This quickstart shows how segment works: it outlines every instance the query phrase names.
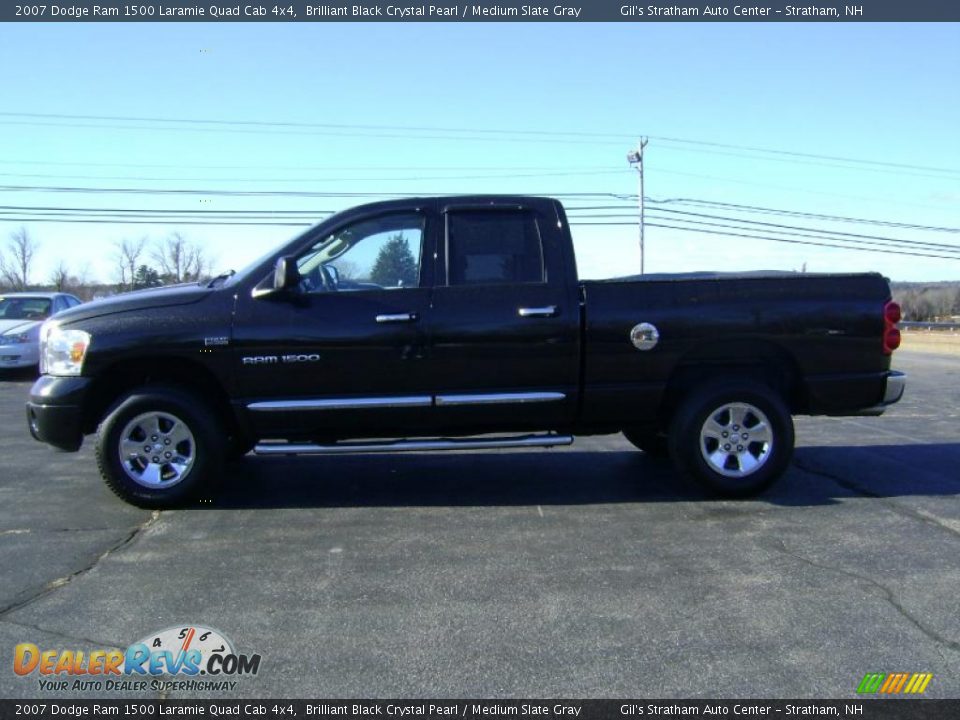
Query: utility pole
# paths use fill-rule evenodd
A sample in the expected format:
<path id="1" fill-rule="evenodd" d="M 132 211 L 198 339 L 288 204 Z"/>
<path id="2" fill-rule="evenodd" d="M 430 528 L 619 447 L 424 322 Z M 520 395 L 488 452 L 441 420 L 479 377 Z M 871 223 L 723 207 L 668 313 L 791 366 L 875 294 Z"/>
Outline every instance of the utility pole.
<path id="1" fill-rule="evenodd" d="M 644 149 L 648 143 L 648 137 L 642 137 L 637 145 L 636 149 L 628 153 L 627 158 L 630 165 L 636 168 L 638 172 L 638 177 L 639 191 L 638 195 L 639 213 L 639 235 L 640 257 L 640 274 L 643 275 L 645 271 L 644 215 L 644 184 L 643 155 Z"/>

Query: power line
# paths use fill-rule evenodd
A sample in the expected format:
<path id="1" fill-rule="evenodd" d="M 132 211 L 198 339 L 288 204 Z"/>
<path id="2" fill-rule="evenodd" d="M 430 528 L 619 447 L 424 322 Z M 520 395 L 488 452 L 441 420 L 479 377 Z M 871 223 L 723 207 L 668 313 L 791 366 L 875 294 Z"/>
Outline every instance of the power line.
<path id="1" fill-rule="evenodd" d="M 812 240 L 792 240 L 787 238 L 732 232 L 724 230 L 709 230 L 658 223 L 646 223 L 651 227 L 714 235 L 720 235 L 793 244 L 888 254 L 941 259 L 960 260 L 960 256 L 939 255 L 878 247 L 864 247 L 817 242 Z M 205 221 L 195 220 L 177 221 L 178 225 L 196 226 L 211 225 L 220 226 L 307 227 L 312 223 L 296 222 L 268 222 L 221 220 Z M 10 218 L 11 221 L 22 222 L 26 221 L 95 224 L 119 224 L 114 220 L 47 218 Z M 634 226 L 636 223 L 614 222 L 570 222 L 571 226 Z M 163 224 L 156 221 L 138 220 L 124 220 L 121 224 L 135 224 L 150 225 Z M 714 223 L 700 223 L 702 224 L 717 225 Z"/>
<path id="2" fill-rule="evenodd" d="M 758 235 L 715 230 L 708 230 L 657 223 L 647 223 L 649 227 L 653 227 L 704 234 L 729 236 L 801 245 L 805 245 L 884 254 L 913 256 L 920 257 L 956 260 L 960 258 L 949 256 L 917 253 L 898 250 L 838 245 L 804 240 L 795 240 Z M 571 222 L 571 225 L 602 226 L 632 226 L 636 223 L 616 222 Z"/>
<path id="3" fill-rule="evenodd" d="M 337 211 L 324 209 L 312 210 L 226 210 L 204 209 L 159 209 L 137 208 L 86 208 L 51 206 L 28 206 L 0 205 L 0 211 L 9 211 L 13 210 L 88 213 L 103 214 L 116 213 L 181 214 L 232 214 L 245 215 L 249 214 L 268 215 L 306 215 L 329 214 Z"/>
<path id="4" fill-rule="evenodd" d="M 96 188 L 77 186 L 50 186 L 0 185 L 0 191 L 17 192 L 38 192 L 96 194 L 196 195 L 249 197 L 253 196 L 276 197 L 354 198 L 402 198 L 411 196 L 402 193 L 357 191 L 353 192 L 303 191 L 285 190 L 267 191 L 210 189 L 196 188 Z M 534 193 L 534 195 L 558 198 L 610 198 L 619 199 L 625 196 L 619 193 L 599 192 L 588 193 L 564 192 Z M 463 193 L 439 192 L 427 192 L 417 193 L 417 197 L 438 197 L 463 195 Z"/>
<path id="5" fill-rule="evenodd" d="M 428 180 L 459 180 L 527 178 L 623 174 L 625 169 L 605 169 L 588 171 L 566 171 L 508 174 L 415 176 L 407 177 L 341 177 L 261 178 L 212 177 L 206 178 L 198 177 L 176 178 L 178 177 L 73 175 L 32 173 L 8 173 L 0 172 L 0 177 L 43 179 L 119 180 L 142 182 L 229 182 L 248 183 L 252 182 L 289 183 L 395 182 L 410 182 Z"/>
<path id="6" fill-rule="evenodd" d="M 94 218 L 122 223 L 134 219 L 141 219 L 153 223 L 185 222 L 189 219 L 247 220 L 251 219 L 272 221 L 298 219 L 316 220 L 335 211 L 328 209 L 294 210 L 218 210 L 202 208 L 163 209 L 139 208 L 87 208 L 45 205 L 2 205 L 0 209 L 0 217 L 8 221 L 52 221 L 57 218 L 67 221 L 73 218 Z M 711 220 L 724 221 L 711 226 L 752 230 L 741 225 L 759 226 L 763 229 L 773 228 L 777 231 L 797 231 L 805 236 L 836 240 L 844 238 L 859 240 L 875 240 L 881 243 L 907 247 L 911 246 L 952 250 L 958 246 L 945 243 L 911 240 L 858 233 L 850 233 L 820 228 L 765 222 L 743 218 L 658 207 L 650 209 L 652 213 L 664 213 Z M 615 219 L 623 217 L 637 218 L 636 210 L 624 205 L 569 205 L 568 210 L 571 219 Z M 589 210 L 614 211 L 590 215 Z M 691 202 L 711 202 L 687 199 Z M 653 201 L 663 204 L 673 201 Z"/>
<path id="7" fill-rule="evenodd" d="M 121 221 L 104 219 L 83 219 L 48 217 L 50 218 L 19 217 L 21 218 L 1 218 L 10 222 L 66 223 L 95 224 L 130 224 L 153 225 L 165 224 L 161 221 L 134 219 L 126 219 Z M 197 225 L 236 226 L 277 226 L 308 227 L 314 223 L 302 222 L 267 222 L 232 220 L 177 220 L 175 224 L 192 226 Z"/>
<path id="8" fill-rule="evenodd" d="M 674 198 L 662 200 L 646 199 L 653 204 L 660 204 L 679 203 L 723 208 L 751 213 L 768 214 L 796 217 L 801 217 L 847 223 L 866 224 L 929 231 L 952 233 L 960 233 L 960 228 L 914 224 L 895 221 L 832 215 L 793 210 L 779 209 L 760 206 L 731 203 L 690 198 Z"/>
<path id="9" fill-rule="evenodd" d="M 722 216 L 663 208 L 657 208 L 655 212 L 727 221 L 772 228 L 781 228 L 785 229 L 827 233 L 831 235 L 854 238 L 897 242 L 906 244 L 934 246 L 960 249 L 960 246 L 940 243 L 932 243 L 923 241 L 903 240 L 888 237 L 827 230 L 822 231 L 814 228 L 773 223 Z"/>
<path id="10" fill-rule="evenodd" d="M 765 190 L 778 190 L 823 196 L 833 198 L 842 198 L 874 203 L 882 203 L 886 205 L 897 205 L 936 210 L 941 210 L 945 208 L 925 203 L 919 203 L 889 198 L 880 198 L 833 191 L 819 190 L 801 187 L 746 180 L 730 177 L 657 168 L 655 173 L 679 176 L 761 188 Z"/>
<path id="11" fill-rule="evenodd" d="M 800 157 L 767 156 L 749 152 L 706 149 L 702 147 L 657 147 L 661 150 L 687 152 L 748 159 L 766 162 L 774 162 L 789 163 L 854 171 L 893 174 L 900 176 L 909 176 L 953 180 L 953 175 L 960 172 L 945 169 L 929 170 L 916 170 L 905 168 L 895 168 L 867 165 L 844 164 L 840 162 Z"/>
<path id="12" fill-rule="evenodd" d="M 820 160 L 828 160 L 866 165 L 881 166 L 896 169 L 911 169 L 955 174 L 960 172 L 957 168 L 946 168 L 904 163 L 871 160 L 802 152 L 759 147 L 663 136 L 650 136 L 651 138 L 666 142 L 670 142 L 722 148 L 736 149 L 748 151 L 774 154 L 800 158 L 812 158 Z"/>
<path id="13" fill-rule="evenodd" d="M 862 245 L 884 247 L 891 247 L 899 249 L 919 250 L 927 252 L 958 253 L 956 260 L 960 258 L 960 246 L 922 243 L 916 243 L 912 241 L 891 239 L 880 239 L 876 240 L 838 237 L 815 231 L 800 231 L 773 229 L 765 231 L 781 235 L 804 238 L 824 239 L 839 243 L 848 243 L 852 245 Z M 675 222 L 681 222 L 693 225 L 754 232 L 764 232 L 765 228 L 744 227 L 720 222 L 702 221 L 668 217 L 657 219 Z M 836 245 L 836 247 L 847 247 L 847 245 Z"/>
<path id="14" fill-rule="evenodd" d="M 773 228 L 814 233 L 820 236 L 828 235 L 833 237 L 866 239 L 901 244 L 960 250 L 960 246 L 952 244 L 893 238 L 882 236 L 853 233 L 813 227 L 772 223 L 727 216 L 678 210 L 670 208 L 654 207 L 647 211 L 651 213 L 662 213 L 718 220 L 745 225 L 755 225 L 764 228 Z M 581 218 L 619 218 L 623 217 L 638 218 L 636 211 L 626 205 L 577 206 L 569 209 L 570 217 Z M 584 210 L 598 210 L 609 211 L 602 214 L 583 213 Z M 942 230 L 934 227 L 921 227 L 926 230 Z"/>
<path id="15" fill-rule="evenodd" d="M 570 142 L 572 138 L 609 139 L 618 143 L 635 136 L 637 132 L 600 132 L 475 128 L 456 128 L 437 126 L 412 126 L 381 124 L 294 122 L 286 121 L 227 120 L 202 118 L 169 118 L 146 116 L 91 115 L 52 113 L 0 112 L 0 117 L 41 119 L 62 121 L 135 122 L 207 126 L 220 132 L 225 128 L 272 128 L 326 130 L 347 130 L 372 132 L 395 131 L 406 133 L 445 133 L 451 135 L 491 136 L 499 142 L 506 138 L 496 136 L 523 136 L 524 141 L 553 138 L 552 142 Z M 914 170 L 938 173 L 959 174 L 960 169 L 899 162 L 883 161 L 720 142 L 670 136 L 647 135 L 652 139 L 663 142 L 783 156 L 789 158 L 823 160 L 866 167 L 870 166 L 895 170 Z M 441 139 L 439 136 L 422 136 L 418 137 Z M 461 137 L 443 139 L 465 139 Z"/>
<path id="16" fill-rule="evenodd" d="M 151 217 L 147 215 L 124 215 L 114 216 L 104 213 L 91 213 L 81 217 L 32 213 L 14 214 L 14 211 L 0 210 L 0 219 L 10 222 L 45 222 L 103 224 L 166 224 L 232 226 L 236 225 L 255 226 L 308 226 L 315 223 L 296 218 L 287 218 L 278 213 L 272 220 L 269 213 L 249 219 L 227 215 L 207 220 L 201 219 L 205 211 L 188 212 L 170 217 Z M 847 244 L 810 242 L 811 245 L 858 250 L 866 249 L 855 245 L 866 245 L 878 251 L 895 248 L 897 253 L 925 257 L 960 258 L 947 255 L 934 255 L 929 252 L 922 253 L 904 252 L 903 249 L 960 253 L 960 246 L 932 243 L 925 243 L 872 236 L 856 236 L 851 239 L 838 238 L 812 228 L 778 225 L 775 234 L 802 238 L 843 242 Z M 668 225 L 661 223 L 647 223 L 652 227 L 659 227 L 735 236 L 804 243 L 800 241 L 789 241 L 785 238 L 725 232 L 730 230 L 753 231 L 751 227 L 742 227 L 723 222 L 709 222 L 679 218 L 685 226 Z M 570 225 L 637 225 L 633 222 L 581 222 L 593 216 L 603 220 L 623 217 L 623 215 L 572 216 Z M 699 230 L 688 225 L 705 226 L 721 230 Z M 749 221 L 733 220 L 742 224 Z M 697 215 L 709 218 L 714 216 Z"/>
<path id="17" fill-rule="evenodd" d="M 716 208 L 749 214 L 754 214 L 804 218 L 851 224 L 860 224 L 954 234 L 960 233 L 960 228 L 924 225 L 887 220 L 822 214 L 804 211 L 769 208 L 761 206 L 738 204 L 692 198 L 680 198 L 658 199 L 646 197 L 645 202 L 654 205 L 683 204 L 697 207 Z M 583 210 L 628 210 L 633 208 L 633 202 L 626 200 L 620 205 L 567 205 L 568 212 Z"/>
<path id="18" fill-rule="evenodd" d="M 213 170 L 324 170 L 347 171 L 510 171 L 560 170 L 584 171 L 609 169 L 605 166 L 595 166 L 575 167 L 554 165 L 550 166 L 459 166 L 455 168 L 448 166 L 425 166 L 421 165 L 407 166 L 377 165 L 350 166 L 322 165 L 200 165 L 177 163 L 124 163 L 64 161 L 19 160 L 8 159 L 0 161 L 0 165 L 27 165 L 85 167 L 100 167 L 168 169 Z"/>
<path id="19" fill-rule="evenodd" d="M 431 140 L 463 142 L 524 143 L 539 143 L 573 145 L 620 145 L 621 141 L 586 140 L 540 137 L 513 137 L 503 136 L 497 137 L 461 135 L 434 135 L 369 131 L 356 132 L 329 130 L 286 130 L 271 132 L 262 130 L 239 128 L 187 127 L 121 125 L 111 125 L 105 128 L 97 125 L 72 123 L 65 127 L 71 129 L 122 130 L 178 132 L 193 132 L 227 134 L 269 134 L 277 136 L 309 136 L 399 139 L 410 141 Z M 33 121 L 0 120 L 0 125 L 28 126 L 32 128 L 41 127 L 49 127 L 64 128 L 65 124 Z"/>
<path id="20" fill-rule="evenodd" d="M 781 225 L 706 215 L 693 214 L 707 219 L 724 220 L 729 222 L 709 222 L 692 220 L 685 218 L 666 217 L 654 215 L 656 219 L 714 227 L 761 232 L 765 230 L 779 234 L 800 237 L 807 237 L 848 243 L 896 247 L 901 248 L 960 253 L 960 245 L 945 244 L 875 236 L 850 234 L 797 226 Z M 637 218 L 636 213 L 614 213 L 612 214 L 587 214 L 570 216 L 577 219 L 591 219 L 612 220 L 624 217 Z M 763 227 L 756 228 L 749 225 L 758 225 Z M 651 209 L 651 214 L 659 211 Z M 730 221 L 738 224 L 734 225 Z"/>

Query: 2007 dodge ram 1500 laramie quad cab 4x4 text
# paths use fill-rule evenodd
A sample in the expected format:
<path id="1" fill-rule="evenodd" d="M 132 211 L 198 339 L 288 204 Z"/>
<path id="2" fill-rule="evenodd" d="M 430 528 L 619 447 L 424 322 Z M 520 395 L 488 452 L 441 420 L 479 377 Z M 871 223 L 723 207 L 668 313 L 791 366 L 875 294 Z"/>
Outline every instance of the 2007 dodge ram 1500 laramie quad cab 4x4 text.
<path id="1" fill-rule="evenodd" d="M 253 451 L 260 455 L 354 453 L 567 445 L 578 435 L 622 432 L 636 447 L 651 453 L 669 453 L 678 471 L 721 496 L 745 496 L 761 492 L 786 470 L 794 444 L 792 414 L 879 414 L 903 394 L 905 376 L 890 369 L 900 315 L 885 279 L 877 274 L 830 275 L 777 273 L 655 275 L 599 281 L 579 281 L 567 217 L 559 201 L 533 197 L 480 196 L 402 199 L 365 205 L 334 215 L 242 271 L 202 283 L 134 292 L 76 307 L 54 317 L 42 327 L 41 371 L 26 408 L 32 436 L 63 450 L 76 451 L 87 434 L 96 433 L 96 459 L 107 485 L 126 501 L 154 508 L 180 503 L 223 474 L 225 462 Z"/>

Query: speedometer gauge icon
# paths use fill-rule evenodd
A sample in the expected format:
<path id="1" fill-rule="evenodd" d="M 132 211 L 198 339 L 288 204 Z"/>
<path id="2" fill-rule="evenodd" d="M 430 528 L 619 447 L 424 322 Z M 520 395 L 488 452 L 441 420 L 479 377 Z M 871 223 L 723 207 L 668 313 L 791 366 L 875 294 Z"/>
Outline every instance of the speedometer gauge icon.
<path id="1" fill-rule="evenodd" d="M 171 627 L 143 638 L 140 642 L 148 647 L 152 651 L 170 651 L 174 653 L 185 653 L 192 650 L 199 650 L 205 658 L 213 654 L 235 655 L 231 641 L 217 630 L 198 625 L 184 625 Z"/>

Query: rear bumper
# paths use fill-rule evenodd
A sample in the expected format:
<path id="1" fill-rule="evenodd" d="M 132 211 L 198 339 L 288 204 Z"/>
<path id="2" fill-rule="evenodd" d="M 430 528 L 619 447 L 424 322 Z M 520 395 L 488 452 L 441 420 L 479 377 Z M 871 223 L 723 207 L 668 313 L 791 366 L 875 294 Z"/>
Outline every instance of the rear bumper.
<path id="1" fill-rule="evenodd" d="M 41 376 L 33 386 L 29 400 L 26 405 L 27 422 L 30 433 L 36 440 L 44 442 L 64 451 L 75 451 L 79 449 L 83 440 L 82 423 L 83 398 L 90 384 L 90 379 L 79 377 L 61 377 Z"/>
<path id="2" fill-rule="evenodd" d="M 904 393 L 906 382 L 906 375 L 898 371 L 886 371 L 881 373 L 854 375 L 821 376 L 807 380 L 809 406 L 808 413 L 815 415 L 852 416 L 874 416 L 882 414 L 887 407 L 899 401 Z"/>
<path id="3" fill-rule="evenodd" d="M 886 379 L 886 383 L 883 398 L 880 403 L 871 407 L 858 412 L 857 415 L 876 416 L 880 415 L 885 411 L 887 407 L 900 401 L 905 390 L 907 377 L 905 373 L 897 371 L 890 371 Z"/>

